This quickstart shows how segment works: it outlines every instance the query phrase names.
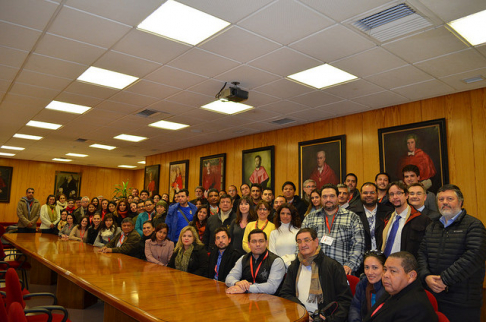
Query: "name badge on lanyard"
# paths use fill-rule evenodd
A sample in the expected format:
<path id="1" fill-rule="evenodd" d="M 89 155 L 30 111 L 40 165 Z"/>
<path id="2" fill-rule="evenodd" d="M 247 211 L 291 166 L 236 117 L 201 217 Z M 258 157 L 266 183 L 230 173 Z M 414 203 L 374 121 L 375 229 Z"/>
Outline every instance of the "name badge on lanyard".
<path id="1" fill-rule="evenodd" d="M 326 245 L 327 245 L 331 246 L 334 240 L 334 238 L 330 236 L 326 235 L 324 235 L 321 240 L 320 242 Z"/>

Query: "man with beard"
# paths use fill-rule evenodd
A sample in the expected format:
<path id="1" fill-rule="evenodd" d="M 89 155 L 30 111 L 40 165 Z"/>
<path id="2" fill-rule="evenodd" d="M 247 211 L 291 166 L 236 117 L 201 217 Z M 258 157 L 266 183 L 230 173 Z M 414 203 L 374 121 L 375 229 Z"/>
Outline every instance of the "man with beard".
<path id="1" fill-rule="evenodd" d="M 360 218 L 354 213 L 339 206 L 337 201 L 338 189 L 335 185 L 327 184 L 322 187 L 321 196 L 322 208 L 309 214 L 303 221 L 302 228 L 313 228 L 317 233 L 323 252 L 343 265 L 344 270 L 347 275 L 357 271 L 362 261 L 365 246 L 364 239 L 364 230 Z"/>
<path id="2" fill-rule="evenodd" d="M 251 198 L 253 202 L 253 204 L 252 206 L 255 211 L 257 205 L 260 200 L 262 200 L 262 186 L 259 184 L 252 184 L 251 187 Z"/>
<path id="3" fill-rule="evenodd" d="M 387 204 L 391 205 L 388 200 L 387 194 L 388 186 L 390 182 L 390 178 L 388 174 L 384 172 L 379 172 L 375 177 L 375 183 L 378 189 L 377 197 L 378 199 L 378 203 L 383 204 Z"/>
<path id="4" fill-rule="evenodd" d="M 424 235 L 427 225 L 431 222 L 430 218 L 424 215 L 414 208 L 409 206 L 407 202 L 409 195 L 408 188 L 401 182 L 392 182 L 388 190 L 388 198 L 396 210 L 385 219 L 385 226 L 382 232 L 382 238 L 383 242 L 380 248 L 387 257 L 393 253 L 401 251 L 407 251 L 416 257 L 420 244 Z"/>
<path id="5" fill-rule="evenodd" d="M 417 182 L 408 187 L 409 193 L 409 198 L 408 203 L 423 214 L 428 216 L 431 220 L 435 220 L 439 218 L 440 214 L 436 211 L 429 209 L 425 206 L 427 195 L 426 189 L 424 187 L 421 183 Z"/>
<path id="6" fill-rule="evenodd" d="M 219 200 L 219 192 L 215 189 L 213 188 L 208 191 L 208 199 L 207 199 L 209 204 L 210 214 L 207 214 L 211 216 L 212 216 L 217 214 L 219 211 L 219 206 L 218 208 Z"/>
<path id="7" fill-rule="evenodd" d="M 359 202 L 360 198 L 360 194 L 357 188 L 357 184 L 358 180 L 356 175 L 353 173 L 348 173 L 345 178 L 345 184 L 348 188 L 349 193 L 350 195 L 348 199 L 348 202 L 349 206 L 353 206 L 356 202 Z"/>
<path id="8" fill-rule="evenodd" d="M 437 199 L 439 210 L 442 215 L 439 220 L 434 220 L 427 228 L 418 254 L 419 270 L 419 276 L 436 298 L 439 306 L 439 311 L 445 314 L 450 322 L 463 321 L 480 321 L 486 254 L 486 231 L 482 222 L 470 215 L 462 208 L 464 199 L 461 189 L 454 185 L 448 184 L 443 186 L 438 190 Z"/>
<path id="9" fill-rule="evenodd" d="M 245 254 L 239 251 L 234 249 L 231 243 L 231 238 L 229 237 L 229 233 L 226 227 L 218 227 L 215 232 L 215 243 L 216 247 L 211 251 L 209 259 L 208 273 L 207 277 L 219 281 L 224 282 L 227 276 L 239 258 Z"/>
<path id="10" fill-rule="evenodd" d="M 213 215 L 208 218 L 202 241 L 206 245 L 209 250 L 215 249 L 215 233 L 218 228 L 223 227 L 229 230 L 229 227 L 236 217 L 236 213 L 232 210 L 232 201 L 231 197 L 227 195 L 223 195 L 219 200 L 219 211 L 217 214 Z"/>

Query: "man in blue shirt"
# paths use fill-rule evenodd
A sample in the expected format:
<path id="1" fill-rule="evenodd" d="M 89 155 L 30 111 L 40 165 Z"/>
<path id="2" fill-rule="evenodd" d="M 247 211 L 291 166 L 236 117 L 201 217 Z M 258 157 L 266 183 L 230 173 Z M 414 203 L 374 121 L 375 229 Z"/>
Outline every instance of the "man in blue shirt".
<path id="1" fill-rule="evenodd" d="M 181 230 L 185 227 L 190 223 L 197 212 L 197 207 L 188 201 L 189 193 L 187 189 L 181 189 L 178 194 L 178 203 L 173 206 L 169 207 L 169 211 L 166 218 L 166 222 L 169 227 L 169 239 L 173 241 L 177 241 Z"/>

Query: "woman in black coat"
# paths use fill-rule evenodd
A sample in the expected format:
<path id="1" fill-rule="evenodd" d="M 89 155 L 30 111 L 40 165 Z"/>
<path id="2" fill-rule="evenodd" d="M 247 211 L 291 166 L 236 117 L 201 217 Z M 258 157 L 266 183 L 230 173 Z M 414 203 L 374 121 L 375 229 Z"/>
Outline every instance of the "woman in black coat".
<path id="1" fill-rule="evenodd" d="M 175 268 L 190 273 L 201 276 L 206 276 L 208 265 L 208 255 L 204 245 L 198 237 L 198 234 L 194 227 L 190 226 L 186 226 L 181 231 L 180 235 L 172 256 L 168 264 L 168 267 Z"/>

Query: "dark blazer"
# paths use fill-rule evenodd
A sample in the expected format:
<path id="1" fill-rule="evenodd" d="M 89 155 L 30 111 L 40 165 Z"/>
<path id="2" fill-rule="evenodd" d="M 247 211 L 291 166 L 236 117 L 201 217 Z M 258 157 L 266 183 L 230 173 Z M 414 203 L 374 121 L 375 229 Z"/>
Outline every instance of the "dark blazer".
<path id="1" fill-rule="evenodd" d="M 234 249 L 232 243 L 226 249 L 223 254 L 220 265 L 218 275 L 218 281 L 225 282 L 226 277 L 234 266 L 236 262 L 240 257 L 244 255 L 243 251 L 237 250 Z M 209 258 L 209 261 L 207 277 L 214 280 L 215 273 L 215 269 L 219 255 L 219 249 L 216 248 L 211 251 Z"/>
<path id="2" fill-rule="evenodd" d="M 208 268 L 208 255 L 204 246 L 205 245 L 195 245 L 189 261 L 188 268 L 187 272 L 190 273 L 201 276 L 206 277 L 207 272 Z M 171 257 L 167 266 L 171 268 L 175 268 L 175 260 L 177 255 L 181 249 L 177 249 L 179 250 L 173 252 L 172 257 Z"/>
<path id="3" fill-rule="evenodd" d="M 120 253 L 134 257 L 139 258 L 141 253 L 144 249 L 140 245 L 140 241 L 141 237 L 135 229 L 131 232 L 130 232 L 127 238 L 120 247 L 115 247 L 121 237 L 122 231 L 118 234 L 109 242 L 106 245 L 107 248 L 112 248 L 112 253 Z"/>
<path id="4" fill-rule="evenodd" d="M 433 308 L 419 280 L 417 279 L 393 297 L 386 293 L 376 301 L 375 305 L 371 309 L 363 321 L 368 322 L 374 321 L 375 322 L 412 322 L 434 322 L 438 321 L 438 317 Z M 370 315 L 383 303 L 386 303 L 372 316 Z"/>

